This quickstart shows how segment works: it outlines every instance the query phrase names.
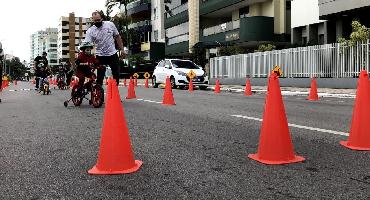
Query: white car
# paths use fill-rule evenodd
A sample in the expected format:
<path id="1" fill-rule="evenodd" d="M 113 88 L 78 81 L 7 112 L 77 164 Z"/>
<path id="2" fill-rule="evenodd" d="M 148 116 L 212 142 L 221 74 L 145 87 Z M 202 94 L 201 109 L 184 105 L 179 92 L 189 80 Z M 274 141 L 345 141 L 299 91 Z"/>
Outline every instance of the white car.
<path id="1" fill-rule="evenodd" d="M 153 73 L 153 78 L 154 88 L 158 87 L 158 85 L 166 82 L 166 78 L 169 77 L 170 79 L 172 88 L 177 88 L 177 85 L 180 89 L 189 85 L 190 78 L 186 75 L 192 70 L 197 76 L 193 79 L 193 85 L 198 86 L 202 90 L 206 90 L 208 86 L 209 82 L 208 76 L 203 69 L 195 64 L 191 60 L 170 59 L 166 59 L 159 62 L 155 69 Z"/>

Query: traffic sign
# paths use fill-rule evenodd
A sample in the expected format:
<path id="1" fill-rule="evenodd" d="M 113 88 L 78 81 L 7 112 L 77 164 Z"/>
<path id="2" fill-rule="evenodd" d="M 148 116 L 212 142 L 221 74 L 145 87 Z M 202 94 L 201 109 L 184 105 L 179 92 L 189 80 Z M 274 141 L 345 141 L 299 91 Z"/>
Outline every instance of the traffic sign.
<path id="1" fill-rule="evenodd" d="M 195 72 L 192 70 L 186 75 L 191 79 L 194 79 L 196 76 Z"/>
<path id="2" fill-rule="evenodd" d="M 282 76 L 283 74 L 283 72 L 279 66 L 275 66 L 275 67 L 272 72 L 276 73 L 278 76 Z"/>
<path id="3" fill-rule="evenodd" d="M 146 79 L 149 79 L 150 77 L 150 75 L 147 71 L 144 75 L 145 80 Z"/>
<path id="4" fill-rule="evenodd" d="M 133 77 L 137 79 L 138 77 L 139 79 L 139 74 L 138 73 L 134 73 Z"/>

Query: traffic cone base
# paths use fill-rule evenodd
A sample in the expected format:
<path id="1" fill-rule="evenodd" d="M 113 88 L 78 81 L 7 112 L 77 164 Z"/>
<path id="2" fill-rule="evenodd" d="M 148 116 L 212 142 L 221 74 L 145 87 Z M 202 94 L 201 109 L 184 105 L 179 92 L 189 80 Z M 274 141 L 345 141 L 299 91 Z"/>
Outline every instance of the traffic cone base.
<path id="1" fill-rule="evenodd" d="M 343 146 L 353 150 L 364 151 L 370 151 L 370 147 L 360 147 L 351 145 L 349 141 L 340 141 L 340 144 L 343 145 Z"/>
<path id="2" fill-rule="evenodd" d="M 300 156 L 296 156 L 296 154 L 293 159 L 287 160 L 274 161 L 268 160 L 260 159 L 258 154 L 249 154 L 248 156 L 249 158 L 264 164 L 271 165 L 276 165 L 287 164 L 301 162 L 305 160 L 306 159 Z"/>
<path id="3" fill-rule="evenodd" d="M 90 174 L 99 175 L 107 175 L 112 174 L 110 175 L 119 174 L 126 174 L 133 173 L 139 170 L 143 163 L 143 162 L 139 160 L 135 160 L 135 166 L 129 169 L 122 170 L 112 171 L 99 170 L 97 166 L 94 166 L 92 169 L 88 170 L 89 175 Z"/>

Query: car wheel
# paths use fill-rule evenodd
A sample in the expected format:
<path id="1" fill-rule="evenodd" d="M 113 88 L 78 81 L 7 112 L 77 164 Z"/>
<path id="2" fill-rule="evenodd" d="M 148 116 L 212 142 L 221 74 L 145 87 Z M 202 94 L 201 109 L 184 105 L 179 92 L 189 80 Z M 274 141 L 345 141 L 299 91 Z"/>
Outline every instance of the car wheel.
<path id="1" fill-rule="evenodd" d="M 152 79 L 153 87 L 154 88 L 158 88 L 158 84 L 159 85 L 156 81 L 156 77 L 154 75 Z"/>
<path id="2" fill-rule="evenodd" d="M 207 86 L 199 86 L 199 89 L 201 90 L 205 90 L 209 87 Z"/>
<path id="3" fill-rule="evenodd" d="M 179 86 L 179 89 L 183 90 L 184 88 L 185 90 L 185 86 Z"/>

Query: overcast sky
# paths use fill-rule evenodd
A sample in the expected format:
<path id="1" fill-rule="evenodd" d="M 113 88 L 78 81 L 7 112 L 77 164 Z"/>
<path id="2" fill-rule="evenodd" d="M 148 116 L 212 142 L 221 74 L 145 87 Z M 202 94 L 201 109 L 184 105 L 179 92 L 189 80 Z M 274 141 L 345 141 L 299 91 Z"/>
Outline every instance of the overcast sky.
<path id="1" fill-rule="evenodd" d="M 30 51 L 30 35 L 38 30 L 42 30 L 48 27 L 53 27 L 57 28 L 59 18 L 62 16 L 67 16 L 71 12 L 75 12 L 76 17 L 90 17 L 92 12 L 93 11 L 98 9 L 105 10 L 104 5 L 106 0 L 0 0 L 0 40 L 3 44 L 4 49 L 6 54 L 10 53 L 18 57 L 22 60 L 29 61 Z"/>

